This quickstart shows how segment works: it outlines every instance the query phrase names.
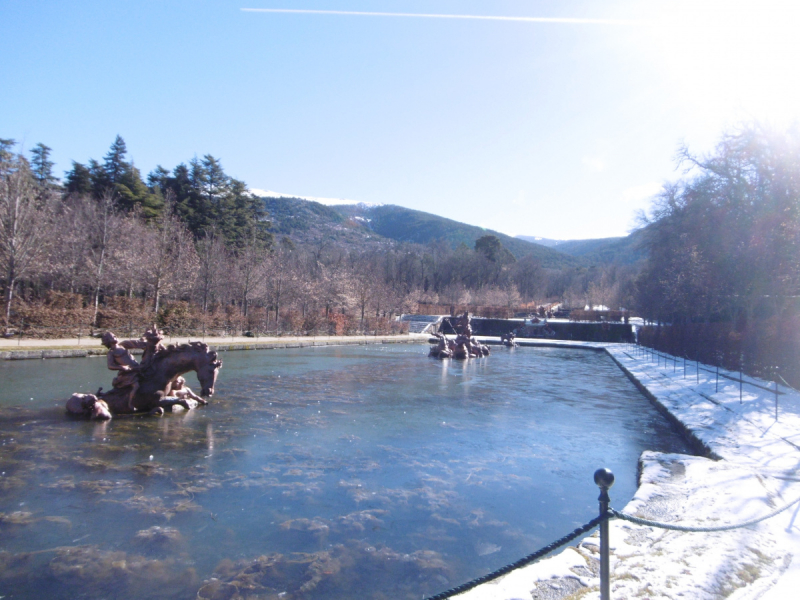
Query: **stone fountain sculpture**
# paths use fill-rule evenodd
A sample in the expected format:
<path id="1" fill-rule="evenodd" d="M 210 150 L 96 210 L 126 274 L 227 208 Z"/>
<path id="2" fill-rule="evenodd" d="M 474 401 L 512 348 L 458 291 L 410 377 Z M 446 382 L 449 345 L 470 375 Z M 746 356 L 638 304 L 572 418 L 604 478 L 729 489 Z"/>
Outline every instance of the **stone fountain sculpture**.
<path id="1" fill-rule="evenodd" d="M 488 346 L 480 343 L 472 335 L 471 318 L 468 312 L 466 312 L 457 318 L 451 323 L 456 333 L 455 339 L 448 339 L 445 334 L 438 333 L 433 335 L 438 339 L 438 343 L 430 349 L 429 356 L 439 358 L 448 358 L 465 359 L 473 357 L 477 357 L 488 356 L 490 352 Z"/>
<path id="2" fill-rule="evenodd" d="M 201 342 L 162 346 L 163 334 L 154 325 L 138 340 L 118 340 L 112 332 L 106 332 L 102 338 L 103 345 L 108 348 L 107 367 L 117 373 L 108 392 L 103 392 L 101 387 L 96 394 L 73 394 L 66 406 L 68 413 L 98 419 L 108 419 L 113 414 L 151 414 L 160 415 L 178 405 L 190 410 L 207 401 L 195 395 L 183 385 L 182 375 L 191 371 L 195 371 L 201 384 L 201 396 L 211 396 L 222 361 L 218 360 L 217 353 Z M 131 349 L 143 349 L 142 361 L 138 363 L 130 353 Z M 173 387 L 181 392 L 172 394 Z"/>

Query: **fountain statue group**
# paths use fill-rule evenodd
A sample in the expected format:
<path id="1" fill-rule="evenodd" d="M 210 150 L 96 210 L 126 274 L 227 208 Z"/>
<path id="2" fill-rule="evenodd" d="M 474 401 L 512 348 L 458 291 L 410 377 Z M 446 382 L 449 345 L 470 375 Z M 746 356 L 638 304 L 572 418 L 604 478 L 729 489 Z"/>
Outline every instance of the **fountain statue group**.
<path id="1" fill-rule="evenodd" d="M 212 396 L 217 375 L 222 364 L 215 351 L 210 351 L 207 344 L 201 342 L 164 346 L 162 333 L 154 325 L 138 340 L 119 340 L 110 330 L 102 336 L 102 344 L 108 349 L 107 360 L 108 369 L 116 372 L 110 391 L 104 392 L 102 386 L 96 394 L 75 393 L 66 403 L 67 413 L 98 419 L 110 419 L 112 415 L 129 414 L 147 414 L 160 415 L 178 405 L 188 410 L 207 403 L 201 396 Z M 201 385 L 200 397 L 186 386 L 182 375 L 194 370 Z M 143 349 L 142 362 L 137 362 L 130 353 L 132 349 Z"/>
<path id="2" fill-rule="evenodd" d="M 448 339 L 445 334 L 439 333 L 432 334 L 438 341 L 437 345 L 431 347 L 429 356 L 443 359 L 445 358 L 466 359 L 472 357 L 477 357 L 488 356 L 490 352 L 488 346 L 480 343 L 472 335 L 471 319 L 469 313 L 465 312 L 464 314 L 456 318 L 452 324 L 457 336 L 453 339 Z"/>

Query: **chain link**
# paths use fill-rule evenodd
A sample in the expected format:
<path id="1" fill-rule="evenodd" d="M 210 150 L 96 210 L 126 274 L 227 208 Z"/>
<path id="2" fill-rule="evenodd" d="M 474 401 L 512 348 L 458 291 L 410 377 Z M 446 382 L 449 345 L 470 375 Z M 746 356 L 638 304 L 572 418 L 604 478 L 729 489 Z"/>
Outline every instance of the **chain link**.
<path id="1" fill-rule="evenodd" d="M 607 513 L 594 519 L 570 533 L 535 552 L 497 570 L 468 582 L 427 598 L 425 600 L 444 600 L 454 595 L 459 594 L 500 577 L 512 571 L 532 563 L 593 529 L 602 522 L 611 518 L 611 513 Z"/>
<path id="2" fill-rule="evenodd" d="M 736 524 L 721 526 L 708 527 L 694 526 L 686 526 L 649 520 L 633 516 L 610 508 L 609 513 L 614 517 L 630 522 L 641 525 L 660 528 L 670 530 L 686 532 L 714 532 L 727 531 L 742 528 L 762 522 L 775 516 L 787 510 L 791 507 L 800 502 L 800 497 L 796 500 L 762 517 Z"/>

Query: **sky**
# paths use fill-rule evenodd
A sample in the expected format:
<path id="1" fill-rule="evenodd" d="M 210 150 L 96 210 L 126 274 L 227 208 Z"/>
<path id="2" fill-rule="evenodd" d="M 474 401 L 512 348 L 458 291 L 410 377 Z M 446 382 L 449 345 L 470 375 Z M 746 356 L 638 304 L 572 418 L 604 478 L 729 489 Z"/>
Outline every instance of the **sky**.
<path id="1" fill-rule="evenodd" d="M 754 119 L 778 128 L 800 122 L 800 3 L 789 1 L 652 1 L 422 0 L 54 1 L 0 0 L 0 137 L 16 139 L 25 152 L 40 142 L 51 146 L 58 176 L 71 168 L 71 162 L 102 158 L 118 133 L 125 139 L 130 158 L 145 174 L 159 164 L 169 169 L 207 153 L 219 158 L 227 172 L 254 188 L 292 195 L 400 205 L 514 235 L 576 240 L 626 235 L 662 185 L 683 175 L 674 158 L 682 143 L 699 156 L 711 152 L 722 134 Z M 407 15 L 499 16 L 507 19 L 435 18 Z M 267 12 L 242 9 L 287 9 L 313 12 Z"/>

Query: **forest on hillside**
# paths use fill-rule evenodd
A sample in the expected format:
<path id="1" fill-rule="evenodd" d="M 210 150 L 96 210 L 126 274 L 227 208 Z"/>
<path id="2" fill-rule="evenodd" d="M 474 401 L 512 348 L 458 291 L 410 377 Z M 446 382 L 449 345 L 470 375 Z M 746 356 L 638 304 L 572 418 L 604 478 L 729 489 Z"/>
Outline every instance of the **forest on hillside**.
<path id="1" fill-rule="evenodd" d="M 87 331 L 109 327 L 137 328 L 153 320 L 173 331 L 216 330 L 266 332 L 295 331 L 341 334 L 397 329 L 393 315 L 416 312 L 420 303 L 445 310 L 483 307 L 494 316 L 509 315 L 558 301 L 578 309 L 591 304 L 628 309 L 652 323 L 641 339 L 663 349 L 683 354 L 711 352 L 728 364 L 785 365 L 800 354 L 800 138 L 797 131 L 776 132 L 754 123 L 724 134 L 715 150 L 703 158 L 681 150 L 682 177 L 664 186 L 636 233 L 638 262 L 605 260 L 578 263 L 566 254 L 562 267 L 544 266 L 535 251 L 509 250 L 498 236 L 486 234 L 471 245 L 441 241 L 415 242 L 411 228 L 390 211 L 392 231 L 406 231 L 400 240 L 379 235 L 306 236 L 320 218 L 356 231 L 358 222 L 321 205 L 281 204 L 280 225 L 273 230 L 268 206 L 279 207 L 251 194 L 245 183 L 225 173 L 220 160 L 208 154 L 169 169 L 159 166 L 144 177 L 128 158 L 124 140 L 118 135 L 101 161 L 75 162 L 61 179 L 54 174 L 50 148 L 40 143 L 24 154 L 13 140 L 0 139 L 0 260 L 4 333 L 57 334 L 77 327 Z"/>
<path id="2" fill-rule="evenodd" d="M 0 249 L 5 332 L 20 331 L 44 336 L 53 327 L 100 328 L 154 320 L 175 330 L 219 329 L 245 331 L 320 331 L 340 333 L 389 328 L 392 316 L 416 311 L 419 303 L 459 307 L 486 306 L 512 313 L 515 309 L 552 300 L 612 305 L 629 304 L 633 270 L 611 266 L 602 268 L 545 269 L 533 254 L 516 258 L 495 235 L 485 235 L 471 247 L 463 243 L 455 247 L 440 240 L 425 244 L 398 241 L 374 235 L 345 242 L 331 235 L 310 242 L 293 235 L 315 225 L 302 214 L 282 215 L 282 225 L 273 232 L 264 200 L 249 193 L 246 184 L 226 174 L 219 159 L 207 154 L 167 170 L 159 165 L 145 178 L 128 158 L 124 140 L 118 136 L 102 160 L 74 163 L 61 180 L 53 174 L 50 148 L 40 142 L 26 155 L 17 151 L 14 140 L 0 140 L 0 165 L 3 239 Z M 321 205 L 306 203 L 314 212 L 335 220 L 344 218 Z"/>

